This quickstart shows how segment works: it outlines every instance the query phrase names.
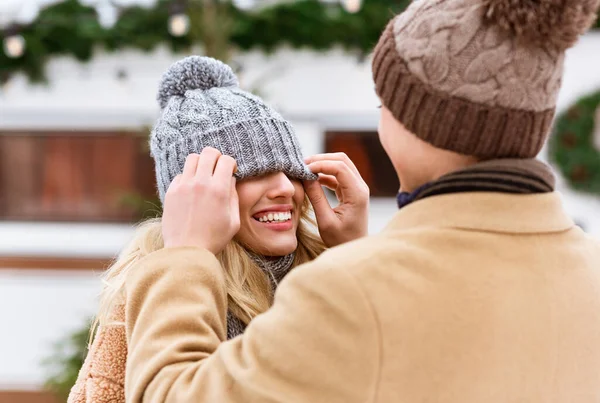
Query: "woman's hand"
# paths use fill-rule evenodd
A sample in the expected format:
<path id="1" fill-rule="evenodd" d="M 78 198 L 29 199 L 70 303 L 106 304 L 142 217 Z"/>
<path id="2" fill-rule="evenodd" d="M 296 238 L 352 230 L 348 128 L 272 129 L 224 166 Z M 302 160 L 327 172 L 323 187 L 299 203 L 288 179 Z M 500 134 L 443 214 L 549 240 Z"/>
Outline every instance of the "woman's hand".
<path id="1" fill-rule="evenodd" d="M 206 249 L 215 254 L 220 252 L 239 230 L 240 224 L 238 199 L 233 175 L 237 168 L 235 160 L 229 156 L 223 155 L 216 149 L 207 147 L 199 154 L 192 154 L 187 157 L 183 172 L 174 179 L 165 196 L 162 224 L 164 243 L 166 248 L 192 246 Z"/>
<path id="2" fill-rule="evenodd" d="M 330 153 L 328 154 L 320 154 L 307 158 L 306 161 L 311 171 L 319 175 L 318 181 L 304 181 L 305 190 L 314 208 L 320 235 L 326 246 L 331 247 L 368 235 L 369 189 L 355 166 L 345 153 Z M 339 202 L 337 207 L 332 209 L 321 186 L 329 188 L 335 192 Z"/>

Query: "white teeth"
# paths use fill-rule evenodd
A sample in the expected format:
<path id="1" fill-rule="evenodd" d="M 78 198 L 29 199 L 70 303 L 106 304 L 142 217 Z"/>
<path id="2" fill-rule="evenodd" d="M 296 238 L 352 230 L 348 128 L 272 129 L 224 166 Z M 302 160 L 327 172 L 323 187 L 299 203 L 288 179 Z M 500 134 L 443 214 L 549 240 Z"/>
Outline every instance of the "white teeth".
<path id="1" fill-rule="evenodd" d="M 258 218 L 258 221 L 263 222 L 284 221 L 290 220 L 292 217 L 292 213 L 290 212 L 277 212 L 275 213 L 268 213 L 268 214 Z"/>

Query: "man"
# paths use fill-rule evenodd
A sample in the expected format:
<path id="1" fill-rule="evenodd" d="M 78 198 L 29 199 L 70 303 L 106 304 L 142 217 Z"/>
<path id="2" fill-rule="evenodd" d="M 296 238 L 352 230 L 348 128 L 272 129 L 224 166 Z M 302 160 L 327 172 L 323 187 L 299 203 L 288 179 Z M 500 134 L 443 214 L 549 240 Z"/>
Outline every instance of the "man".
<path id="1" fill-rule="evenodd" d="M 380 139 L 400 178 L 399 211 L 380 235 L 355 240 L 330 250 L 314 261 L 293 271 L 280 285 L 272 309 L 254 319 L 243 336 L 222 343 L 226 296 L 219 262 L 198 264 L 217 251 L 235 226 L 232 210 L 177 184 L 167 196 L 164 224 L 170 252 L 150 254 L 127 281 L 127 328 L 129 355 L 126 385 L 128 401 L 168 402 L 443 402 L 447 403 L 562 402 L 600 402 L 600 243 L 584 234 L 565 213 L 548 167 L 533 159 L 541 149 L 549 131 L 561 78 L 564 52 L 594 20 L 598 0 L 537 1 L 418 0 L 388 25 L 375 50 L 373 68 L 376 90 L 382 102 Z M 224 196 L 223 178 L 230 177 L 235 163 L 213 157 L 215 162 L 193 180 Z M 347 185 L 347 172 L 319 162 L 310 164 L 313 171 L 334 174 L 340 189 Z M 318 217 L 332 217 L 314 183 L 306 183 Z M 172 216 L 182 213 L 191 220 L 185 231 L 174 236 Z M 222 240 L 215 238 L 217 223 L 223 223 Z M 211 206 L 210 216 L 194 205 Z"/>

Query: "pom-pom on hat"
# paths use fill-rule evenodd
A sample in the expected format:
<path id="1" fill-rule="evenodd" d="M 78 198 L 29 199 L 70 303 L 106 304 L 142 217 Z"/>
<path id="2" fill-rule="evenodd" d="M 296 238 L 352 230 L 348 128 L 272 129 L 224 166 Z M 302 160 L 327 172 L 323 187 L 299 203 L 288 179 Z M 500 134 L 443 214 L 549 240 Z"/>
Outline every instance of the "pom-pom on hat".
<path id="1" fill-rule="evenodd" d="M 372 67 L 377 94 L 396 119 L 415 135 L 436 147 L 483 159 L 506 158 L 531 158 L 539 153 L 547 137 L 554 117 L 556 101 L 561 82 L 565 52 L 595 21 L 600 0 L 415 0 L 408 8 L 389 23 L 375 49 Z"/>
<path id="2" fill-rule="evenodd" d="M 304 180 L 313 180 L 317 178 L 304 163 L 298 140 L 291 125 L 278 113 L 259 98 L 239 88 L 237 78 L 229 66 L 217 60 L 208 57 L 190 56 L 175 63 L 164 73 L 160 82 L 157 99 L 162 110 L 152 132 L 150 140 L 151 153 L 155 163 L 159 195 L 162 201 L 171 181 L 183 171 L 186 158 L 189 154 L 201 152 L 203 148 L 210 146 L 235 159 L 238 165 L 237 178 L 241 179 L 276 172 L 283 172 L 293 179 Z"/>
<path id="3" fill-rule="evenodd" d="M 582 33 L 589 29 L 597 17 L 598 0 L 486 0 L 484 18 L 487 23 L 497 26 L 515 37 L 522 39 L 522 43 L 563 51 L 574 45 Z"/>
<path id="4" fill-rule="evenodd" d="M 214 88 L 239 87 L 239 83 L 232 69 L 227 65 L 215 59 L 197 56 L 190 56 L 175 63 L 164 73 L 161 80 L 157 97 L 161 108 L 165 107 L 172 96 L 184 96 L 187 90 L 207 90 Z"/>

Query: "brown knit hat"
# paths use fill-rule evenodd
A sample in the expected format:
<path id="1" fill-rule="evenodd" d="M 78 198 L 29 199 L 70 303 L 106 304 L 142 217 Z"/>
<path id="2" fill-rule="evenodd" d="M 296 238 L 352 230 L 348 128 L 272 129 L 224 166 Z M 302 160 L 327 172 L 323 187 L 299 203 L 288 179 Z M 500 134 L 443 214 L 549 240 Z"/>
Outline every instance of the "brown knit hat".
<path id="1" fill-rule="evenodd" d="M 373 73 L 377 93 L 383 103 L 406 128 L 420 138 L 439 148 L 486 159 L 511 157 L 528 158 L 537 156 L 548 134 L 554 116 L 556 99 L 561 83 L 564 53 L 594 21 L 600 0 L 416 0 L 406 10 L 391 21 L 382 35 L 374 52 Z"/>

